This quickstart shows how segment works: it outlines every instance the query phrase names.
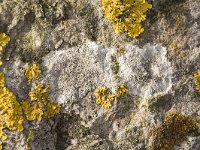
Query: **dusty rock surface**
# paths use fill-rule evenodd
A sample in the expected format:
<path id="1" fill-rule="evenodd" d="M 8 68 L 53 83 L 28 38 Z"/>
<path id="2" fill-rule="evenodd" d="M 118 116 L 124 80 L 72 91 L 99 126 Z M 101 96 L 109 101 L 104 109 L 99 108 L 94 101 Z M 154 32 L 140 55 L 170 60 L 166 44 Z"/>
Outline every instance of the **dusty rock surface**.
<path id="1" fill-rule="evenodd" d="M 125 33 L 119 34 L 115 33 L 110 22 L 104 18 L 100 0 L 0 0 L 0 31 L 9 35 L 11 40 L 3 53 L 4 64 L 0 70 L 5 73 L 7 85 L 15 94 L 20 101 L 26 99 L 29 90 L 24 74 L 25 69 L 28 64 L 35 63 L 39 64 L 42 69 L 41 82 L 51 85 L 50 97 L 62 105 L 61 113 L 56 117 L 50 120 L 44 118 L 40 123 L 24 122 L 25 130 L 21 133 L 6 131 L 9 135 L 2 147 L 6 150 L 16 149 L 23 150 L 27 149 L 36 150 L 149 150 L 151 130 L 163 123 L 167 112 L 175 112 L 194 117 L 200 120 L 200 93 L 195 88 L 194 75 L 200 68 L 200 0 L 149 0 L 153 7 L 147 14 L 147 20 L 143 22 L 145 31 L 136 39 L 129 38 Z M 116 99 L 109 110 L 102 109 L 95 101 L 94 90 L 103 85 L 114 91 L 115 85 L 127 83 L 129 94 Z M 190 135 L 178 145 L 174 145 L 175 150 L 200 150 L 200 132 L 194 135 Z M 119 54 L 118 50 L 121 46 L 126 49 L 124 54 Z"/>

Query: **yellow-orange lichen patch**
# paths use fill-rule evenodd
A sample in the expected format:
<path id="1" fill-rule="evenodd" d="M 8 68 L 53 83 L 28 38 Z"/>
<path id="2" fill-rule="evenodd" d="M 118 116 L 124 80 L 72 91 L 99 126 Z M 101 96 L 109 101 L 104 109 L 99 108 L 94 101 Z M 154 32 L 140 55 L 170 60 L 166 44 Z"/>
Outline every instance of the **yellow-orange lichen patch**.
<path id="1" fill-rule="evenodd" d="M 41 82 L 37 85 L 29 92 L 29 96 L 30 100 L 26 101 L 22 101 L 20 104 L 17 100 L 16 97 L 12 91 L 11 91 L 6 87 L 5 76 L 1 71 L 0 74 L 0 150 L 4 149 L 2 148 L 3 141 L 7 139 L 7 136 L 4 130 L 6 129 L 18 131 L 23 131 L 23 119 L 24 121 L 23 115 L 25 114 L 26 118 L 29 120 L 41 120 L 43 116 L 49 117 L 47 118 L 53 117 L 60 112 L 60 105 L 55 102 L 50 102 L 47 95 L 48 91 L 48 87 L 47 89 Z M 39 75 L 41 71 L 38 65 L 34 64 L 32 64 L 26 68 L 26 72 L 25 74 L 29 81 L 38 79 Z M 2 52 L 3 48 L 8 42 L 10 39 L 10 37 L 3 33 L 0 33 L 0 65 L 2 64 L 1 57 Z"/>
<path id="2" fill-rule="evenodd" d="M 118 85 L 116 88 L 116 96 L 118 97 L 122 96 L 126 94 L 128 94 L 128 88 L 126 84 L 121 84 L 123 85 Z"/>
<path id="3" fill-rule="evenodd" d="M 102 86 L 102 87 L 97 88 L 95 92 L 96 102 L 96 104 L 100 105 L 104 108 L 106 109 L 110 108 L 112 100 L 113 100 L 113 97 L 109 96 L 108 92 L 108 88 L 106 86 Z"/>
<path id="4" fill-rule="evenodd" d="M 25 74 L 26 78 L 30 81 L 33 80 L 37 80 L 41 72 L 40 67 L 36 64 L 31 64 L 33 65 L 29 65 L 26 69 Z"/>
<path id="5" fill-rule="evenodd" d="M 199 92 L 200 90 L 200 71 L 194 74 L 196 88 Z"/>
<path id="6" fill-rule="evenodd" d="M 0 46 L 2 47 L 6 46 L 6 44 L 10 41 L 10 37 L 4 33 L 0 33 Z"/>
<path id="7" fill-rule="evenodd" d="M 35 101 L 39 103 L 43 103 L 46 104 L 47 100 L 48 87 L 45 87 L 44 84 L 40 83 L 38 84 L 34 87 L 32 89 L 29 93 L 29 96 L 31 101 Z"/>
<path id="8" fill-rule="evenodd" d="M 197 121 L 193 118 L 189 116 L 186 116 L 182 114 L 173 112 L 170 112 L 166 114 L 166 118 L 164 124 L 152 130 L 151 134 L 154 138 L 154 140 L 150 146 L 150 149 L 155 150 L 155 149 L 164 150 L 172 150 L 174 146 L 174 145 L 178 144 L 184 140 L 186 139 L 187 135 L 194 132 L 198 130 L 198 126 Z"/>
<path id="9" fill-rule="evenodd" d="M 2 65 L 1 54 L 2 56 L 3 47 L 7 45 L 6 44 L 10 41 L 10 37 L 4 33 L 0 33 L 0 67 Z"/>
<path id="10" fill-rule="evenodd" d="M 113 27 L 114 28 L 116 33 L 119 33 L 123 31 L 127 32 L 130 37 L 134 38 L 136 37 L 144 31 L 140 23 L 146 19 L 146 15 L 145 14 L 147 10 L 152 8 L 152 5 L 150 4 L 145 0 L 102 0 L 102 6 L 104 10 L 105 18 L 107 19 L 114 24 Z"/>
<path id="11" fill-rule="evenodd" d="M 60 109 L 61 107 L 58 103 L 54 102 L 48 102 L 47 106 L 46 107 L 46 112 L 45 110 L 44 115 L 48 118 L 54 117 L 54 116 L 60 112 Z"/>
<path id="12" fill-rule="evenodd" d="M 0 116 L 1 114 L 0 121 L 0 141 L 6 140 L 7 136 L 3 130 L 6 128 L 10 129 L 11 130 L 22 131 L 23 129 L 23 124 L 22 126 L 23 120 L 22 113 L 22 109 L 19 103 L 16 99 L 16 96 L 6 87 L 5 82 L 5 77 L 3 73 L 0 73 Z"/>
<path id="13" fill-rule="evenodd" d="M 36 120 L 41 121 L 42 117 L 45 116 L 49 118 L 53 117 L 59 113 L 60 111 L 60 106 L 58 103 L 49 101 L 48 94 L 48 88 L 45 87 L 44 84 L 40 83 L 39 84 L 32 88 L 33 89 L 29 92 L 29 96 L 30 100 L 22 101 L 22 107 L 26 116 L 27 120 Z"/>
<path id="14" fill-rule="evenodd" d="M 109 92 L 107 87 L 105 86 L 100 87 L 95 90 L 96 104 L 100 105 L 103 107 L 101 108 L 108 109 L 112 106 L 112 103 L 115 97 L 116 98 L 122 96 L 126 94 L 128 94 L 128 89 L 126 85 L 124 84 L 120 85 L 119 84 L 116 88 L 116 93 L 113 93 Z"/>

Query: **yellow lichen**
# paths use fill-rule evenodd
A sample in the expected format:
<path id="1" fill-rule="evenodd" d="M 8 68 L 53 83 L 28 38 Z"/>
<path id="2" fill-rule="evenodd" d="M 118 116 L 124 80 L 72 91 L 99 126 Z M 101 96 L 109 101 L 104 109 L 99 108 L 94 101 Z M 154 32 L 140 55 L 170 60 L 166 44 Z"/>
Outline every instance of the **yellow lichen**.
<path id="1" fill-rule="evenodd" d="M 10 41 L 10 37 L 8 36 L 4 33 L 0 33 L 0 46 L 5 47 L 3 46 L 7 46 L 5 45 Z"/>
<path id="2" fill-rule="evenodd" d="M 0 73 L 0 89 L 4 87 L 5 87 L 5 78 L 3 73 Z"/>
<path id="3" fill-rule="evenodd" d="M 29 96 L 31 101 L 35 101 L 39 103 L 43 103 L 46 104 L 47 100 L 48 87 L 45 87 L 44 84 L 40 83 L 38 85 L 33 88 L 32 89 L 30 93 L 29 91 Z"/>
<path id="4" fill-rule="evenodd" d="M 2 141 L 6 139 L 7 137 L 7 136 L 3 130 L 3 129 L 7 128 L 11 130 L 22 131 L 23 129 L 22 122 L 23 124 L 22 109 L 19 103 L 16 99 L 16 96 L 6 87 L 5 82 L 5 77 L 3 73 L 0 73 L 0 116 L 1 114 L 0 121 L 0 140 Z"/>
<path id="5" fill-rule="evenodd" d="M 4 33 L 0 33 L 0 67 L 2 65 L 2 61 L 1 58 L 3 47 L 7 45 L 6 44 L 10 41 L 10 37 L 8 36 Z"/>
<path id="6" fill-rule="evenodd" d="M 46 105 L 46 110 L 44 114 L 47 118 L 49 118 L 53 117 L 60 112 L 60 110 L 61 106 L 57 103 L 53 102 L 48 102 L 47 107 Z"/>
<path id="7" fill-rule="evenodd" d="M 0 150 L 2 150 L 2 141 L 6 140 L 7 139 L 7 135 L 6 134 L 3 130 L 6 128 L 13 130 L 17 129 L 19 131 L 23 130 L 22 123 L 23 119 L 21 116 L 21 112 L 20 108 L 16 108 L 18 107 L 18 102 L 17 104 L 16 98 L 12 92 L 6 87 L 5 82 L 5 78 L 4 74 L 0 72 L 0 116 L 1 114 L 0 121 Z M 5 46 L 10 41 L 10 37 L 8 36 L 4 33 L 0 33 L 0 66 L 2 65 L 2 61 L 1 57 L 4 45 Z M 19 123 L 18 121 L 17 119 L 19 119 Z M 18 116 L 13 116 L 16 115 Z"/>
<path id="8" fill-rule="evenodd" d="M 0 127 L 0 136 L 2 140 L 6 140 L 7 139 L 7 135 L 6 134 L 3 130 L 3 125 L 0 125 L 1 129 Z"/>
<path id="9" fill-rule="evenodd" d="M 199 92 L 200 90 L 200 71 L 194 74 L 196 88 Z"/>
<path id="10" fill-rule="evenodd" d="M 26 78 L 30 81 L 33 80 L 37 80 L 39 76 L 39 75 L 41 72 L 40 67 L 36 64 L 31 64 L 33 65 L 29 65 L 26 69 L 25 74 Z"/>
<path id="11" fill-rule="evenodd" d="M 22 107 L 27 118 L 27 120 L 36 120 L 41 121 L 42 117 L 44 116 L 49 117 L 47 118 L 53 117 L 60 112 L 60 105 L 54 102 L 49 101 L 48 95 L 48 88 L 45 87 L 44 84 L 40 83 L 39 84 L 32 88 L 33 89 L 29 92 L 29 96 L 30 100 L 22 101 Z"/>
<path id="12" fill-rule="evenodd" d="M 118 85 L 116 88 L 116 96 L 118 97 L 122 96 L 126 94 L 128 94 L 128 88 L 126 84 L 121 84 L 123 85 Z"/>
<path id="13" fill-rule="evenodd" d="M 174 146 L 175 145 L 179 144 L 181 142 L 186 139 L 187 135 L 194 132 L 198 130 L 198 125 L 197 121 L 193 118 L 192 117 L 183 115 L 178 113 L 170 112 L 166 114 L 166 119 L 164 123 L 164 124 L 159 127 L 152 130 L 151 134 L 154 138 L 154 140 L 150 146 L 150 149 L 155 150 L 159 149 L 160 150 L 172 150 Z"/>
<path id="14" fill-rule="evenodd" d="M 0 150 L 2 150 L 2 142 L 0 140 Z"/>
<path id="15" fill-rule="evenodd" d="M 18 131 L 23 131 L 23 112 L 28 120 L 41 120 L 43 116 L 45 116 L 49 118 L 54 116 L 60 112 L 60 105 L 54 102 L 49 101 L 47 94 L 48 92 L 48 88 L 47 88 L 42 84 L 41 83 L 35 86 L 29 93 L 30 100 L 26 101 L 22 101 L 21 103 L 18 102 L 15 95 L 6 87 L 5 77 L 3 73 L 0 72 L 0 150 L 2 150 L 2 147 L 3 141 L 7 139 L 7 136 L 3 129 L 6 129 Z M 27 67 L 25 75 L 30 80 L 34 80 L 38 79 L 39 75 L 41 72 L 39 67 L 35 64 L 32 65 Z M 10 39 L 10 37 L 3 33 L 0 33 L 0 65 L 2 64 L 1 57 L 2 50 L 3 48 L 1 47 L 5 46 Z"/>
<path id="16" fill-rule="evenodd" d="M 119 33 L 123 31 L 127 32 L 130 37 L 134 38 L 136 37 L 144 31 L 140 23 L 146 19 L 146 15 L 145 14 L 147 10 L 152 8 L 152 5 L 147 2 L 144 0 L 102 0 L 102 6 L 105 12 L 105 18 L 114 23 L 113 28 L 115 29 L 116 33 Z"/>
<path id="17" fill-rule="evenodd" d="M 98 88 L 98 90 L 97 88 L 95 92 L 96 102 L 98 105 L 102 105 L 102 107 L 106 109 L 109 108 L 110 108 L 111 104 L 111 102 L 113 99 L 112 98 L 108 98 L 108 88 L 105 86 L 101 87 Z"/>
<path id="18" fill-rule="evenodd" d="M 41 121 L 43 113 L 43 108 L 41 107 L 36 103 L 30 103 L 30 101 L 26 100 L 28 101 L 22 101 L 22 107 L 24 111 L 24 113 L 26 116 L 27 120 L 33 121 L 31 120 L 37 120 Z"/>
<path id="19" fill-rule="evenodd" d="M 126 85 L 124 84 L 120 85 L 119 84 L 116 88 L 116 93 L 110 93 L 108 92 L 108 88 L 105 86 L 100 87 L 96 89 L 95 94 L 96 100 L 96 104 L 100 105 L 103 107 L 101 108 L 108 109 L 112 106 L 112 102 L 114 99 L 114 98 L 122 96 L 126 94 L 128 94 L 128 89 Z"/>

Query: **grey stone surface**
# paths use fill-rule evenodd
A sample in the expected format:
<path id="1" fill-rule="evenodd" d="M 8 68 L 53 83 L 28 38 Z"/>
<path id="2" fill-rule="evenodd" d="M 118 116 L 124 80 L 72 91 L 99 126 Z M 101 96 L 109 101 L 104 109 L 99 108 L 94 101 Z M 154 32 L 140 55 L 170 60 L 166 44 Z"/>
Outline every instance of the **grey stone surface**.
<path id="1" fill-rule="evenodd" d="M 15 94 L 19 100 L 23 100 L 27 98 L 27 94 L 30 89 L 35 83 L 29 84 L 23 75 L 27 64 L 36 63 L 40 65 L 42 69 L 42 73 L 39 80 L 51 86 L 50 97 L 63 106 L 60 115 L 50 120 L 44 119 L 39 123 L 26 121 L 24 124 L 25 130 L 21 133 L 8 131 L 9 137 L 3 145 L 5 150 L 15 149 L 52 150 L 146 150 L 150 142 L 150 131 L 164 122 L 166 112 L 176 112 L 195 117 L 200 120 L 200 94 L 195 88 L 193 74 L 200 69 L 200 0 L 176 0 L 148 1 L 153 4 L 153 8 L 147 13 L 147 20 L 143 22 L 145 31 L 136 39 L 131 39 L 124 33 L 120 34 L 116 34 L 112 28 L 112 24 L 103 17 L 103 11 L 100 0 L 0 0 L 0 32 L 5 32 L 12 38 L 3 53 L 4 64 L 0 71 L 5 72 L 7 85 Z M 129 94 L 114 100 L 112 107 L 108 110 L 103 109 L 95 103 L 95 99 L 94 92 L 96 88 L 105 85 L 113 92 L 115 92 L 115 85 L 127 83 Z M 194 136 L 188 135 L 187 139 L 173 148 L 180 150 L 200 150 L 199 134 Z M 126 50 L 125 54 L 120 54 L 116 51 L 122 46 Z"/>

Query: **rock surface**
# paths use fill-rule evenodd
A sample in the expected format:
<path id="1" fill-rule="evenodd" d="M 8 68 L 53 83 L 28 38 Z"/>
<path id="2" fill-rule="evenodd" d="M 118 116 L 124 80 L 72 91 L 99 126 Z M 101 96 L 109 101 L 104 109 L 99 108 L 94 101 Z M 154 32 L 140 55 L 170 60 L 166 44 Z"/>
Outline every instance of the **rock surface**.
<path id="1" fill-rule="evenodd" d="M 24 75 L 27 64 L 36 63 L 42 67 L 42 73 L 40 81 L 51 85 L 50 97 L 62 105 L 62 110 L 59 116 L 50 120 L 44 118 L 40 123 L 24 122 L 25 130 L 21 133 L 6 131 L 10 135 L 2 147 L 6 150 L 14 149 L 51 150 L 142 150 L 149 149 L 151 130 L 163 123 L 167 112 L 175 112 L 194 117 L 200 120 L 200 94 L 195 88 L 193 74 L 200 70 L 200 0 L 161 0 L 149 1 L 154 7 L 147 13 L 147 20 L 143 22 L 145 31 L 136 39 L 131 39 L 125 34 L 116 34 L 112 28 L 112 24 L 104 18 L 100 0 L 0 0 L 0 31 L 9 35 L 11 39 L 3 54 L 4 65 L 0 70 L 4 72 L 6 76 L 7 85 L 15 94 L 20 101 L 26 99 L 31 86 L 27 87 L 28 83 Z M 109 110 L 102 109 L 95 101 L 94 90 L 104 85 L 114 92 L 116 85 L 127 83 L 129 94 L 116 99 Z M 200 132 L 196 135 L 188 135 L 186 139 L 173 147 L 177 150 L 200 150 Z M 120 47 L 125 49 L 124 54 L 119 52 Z"/>

